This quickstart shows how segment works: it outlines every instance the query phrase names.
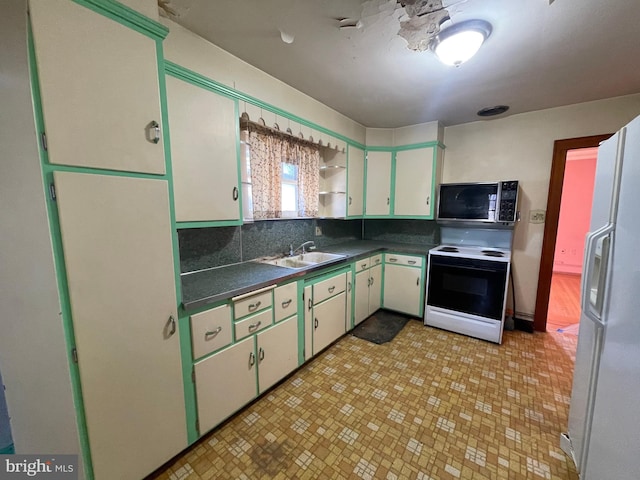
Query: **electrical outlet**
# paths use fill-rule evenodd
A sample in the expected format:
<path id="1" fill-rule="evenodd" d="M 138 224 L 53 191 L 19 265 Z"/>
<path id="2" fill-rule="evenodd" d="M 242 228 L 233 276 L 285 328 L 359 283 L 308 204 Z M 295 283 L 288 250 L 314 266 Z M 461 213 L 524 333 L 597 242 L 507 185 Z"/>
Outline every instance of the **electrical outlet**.
<path id="1" fill-rule="evenodd" d="M 546 213 L 545 210 L 531 210 L 529 216 L 529 222 L 533 224 L 541 224 L 545 222 Z"/>
<path id="2" fill-rule="evenodd" d="M 315 229 L 315 236 L 322 236 L 322 228 L 320 226 L 316 226 Z"/>

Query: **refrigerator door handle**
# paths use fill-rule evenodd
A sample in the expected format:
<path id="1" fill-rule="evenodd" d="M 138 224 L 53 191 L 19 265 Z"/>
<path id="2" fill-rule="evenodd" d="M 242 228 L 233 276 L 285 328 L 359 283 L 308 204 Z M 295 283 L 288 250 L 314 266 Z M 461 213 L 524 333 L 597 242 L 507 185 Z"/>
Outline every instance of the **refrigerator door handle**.
<path id="1" fill-rule="evenodd" d="M 615 228 L 613 224 L 608 224 L 593 232 L 588 234 L 586 241 L 585 259 L 584 262 L 585 268 L 582 283 L 581 308 L 584 314 L 591 320 L 599 325 L 604 326 L 605 322 L 602 317 L 602 313 L 605 295 L 610 245 L 611 243 L 611 236 Z"/>

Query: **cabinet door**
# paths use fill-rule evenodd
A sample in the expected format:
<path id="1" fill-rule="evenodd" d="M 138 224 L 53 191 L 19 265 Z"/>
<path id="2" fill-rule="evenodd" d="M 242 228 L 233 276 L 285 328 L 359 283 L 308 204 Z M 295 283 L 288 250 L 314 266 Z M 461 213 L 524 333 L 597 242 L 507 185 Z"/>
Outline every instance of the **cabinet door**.
<path id="1" fill-rule="evenodd" d="M 378 265 L 373 267 L 369 271 L 370 280 L 369 295 L 369 316 L 375 312 L 381 307 L 382 293 L 382 265 Z"/>
<path id="2" fill-rule="evenodd" d="M 257 335 L 258 378 L 259 392 L 262 393 L 279 381 L 298 366 L 298 317 L 294 316 L 271 328 Z"/>
<path id="3" fill-rule="evenodd" d="M 367 152 L 366 167 L 366 204 L 365 213 L 367 216 L 380 215 L 390 215 L 390 199 L 391 177 L 392 156 L 391 152 L 371 152 Z"/>
<path id="4" fill-rule="evenodd" d="M 310 285 L 305 287 L 303 296 L 304 300 L 304 304 L 303 308 L 304 312 L 304 324 L 305 336 L 304 357 L 305 361 L 309 359 L 313 356 L 313 287 Z"/>
<path id="5" fill-rule="evenodd" d="M 238 165 L 237 148 L 238 140 L 236 136 L 237 124 L 234 101 L 230 99 L 173 77 L 167 75 L 167 95 L 169 122 L 171 134 L 171 157 L 173 173 L 176 221 L 201 221 L 236 220 L 240 219 Z"/>
<path id="6" fill-rule="evenodd" d="M 254 398 L 257 394 L 254 343 L 254 338 L 250 337 L 199 362 L 194 365 L 199 428 L 201 435 L 219 424 Z"/>
<path id="7" fill-rule="evenodd" d="M 370 281 L 369 274 L 369 270 L 365 270 L 356 274 L 355 279 L 355 295 L 354 318 L 354 326 L 357 325 L 369 316 L 369 285 Z"/>
<path id="8" fill-rule="evenodd" d="M 347 192 L 348 196 L 347 201 L 347 216 L 362 216 L 364 207 L 364 151 L 352 146 L 348 146 L 348 185 Z"/>
<path id="9" fill-rule="evenodd" d="M 344 291 L 320 304 L 313 307 L 313 320 L 314 324 L 313 343 L 313 351 L 314 355 L 321 351 L 338 338 L 345 332 L 346 296 Z"/>
<path id="10" fill-rule="evenodd" d="M 432 196 L 434 156 L 434 147 L 400 151 L 396 152 L 395 178 L 394 215 L 399 216 L 431 216 L 433 212 L 433 200 Z"/>
<path id="11" fill-rule="evenodd" d="M 182 380 L 179 332 L 170 317 L 177 321 L 172 238 L 167 181 L 65 172 L 54 172 L 57 202 L 74 331 L 79 360 L 78 365 L 94 473 L 97 479 L 140 479 L 187 446 L 185 411 Z"/>
<path id="12" fill-rule="evenodd" d="M 165 160 L 162 138 L 154 143 L 155 129 L 151 127 L 151 122 L 156 122 L 162 136 L 162 125 L 156 45 L 154 40 L 76 3 L 66 0 L 30 0 L 29 7 L 32 24 L 49 159 L 50 163 L 108 169 L 161 174 L 165 173 Z"/>
<path id="13" fill-rule="evenodd" d="M 408 267 L 400 265 L 386 264 L 384 275 L 384 308 L 397 311 L 417 316 L 420 316 L 421 311 L 420 296 L 422 287 L 421 276 L 421 269 L 417 268 Z"/>
<path id="14" fill-rule="evenodd" d="M 346 311 L 345 326 L 346 332 L 352 328 L 353 322 L 352 318 L 353 316 L 353 297 L 354 293 L 353 284 L 353 276 L 350 270 L 346 275 L 347 284 L 346 295 Z"/>

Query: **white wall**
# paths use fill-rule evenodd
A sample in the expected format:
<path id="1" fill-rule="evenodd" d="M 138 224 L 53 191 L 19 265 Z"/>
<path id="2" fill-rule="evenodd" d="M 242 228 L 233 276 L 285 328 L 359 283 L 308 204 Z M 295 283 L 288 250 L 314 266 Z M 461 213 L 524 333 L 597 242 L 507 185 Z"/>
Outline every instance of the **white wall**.
<path id="1" fill-rule="evenodd" d="M 2 159 L 0 163 L 0 242 L 0 303 L 2 310 L 0 329 L 0 361 L 16 454 L 79 454 L 79 442 L 63 328 L 45 202 L 45 195 L 38 152 L 28 70 L 26 28 L 26 1 L 4 2 L 0 22 L 0 63 L 2 70 L 0 97 L 2 112 L 0 119 L 0 144 L 2 148 Z"/>
<path id="2" fill-rule="evenodd" d="M 640 114 L 640 94 L 632 95 L 521 114 L 499 119 L 469 123 L 445 128 L 444 141 L 446 146 L 444 163 L 443 182 L 474 181 L 491 181 L 516 179 L 521 181 L 521 203 L 522 221 L 516 226 L 514 242 L 514 274 L 518 312 L 532 316 L 534 312 L 544 224 L 532 224 L 528 222 L 529 211 L 536 209 L 546 210 L 546 206 L 554 142 L 556 140 L 609 133 L 613 133 Z"/>
<path id="3" fill-rule="evenodd" d="M 192 70 L 220 83 L 256 98 L 290 113 L 359 142 L 365 143 L 365 130 L 363 126 L 301 92 L 230 54 L 172 21 L 161 18 L 161 22 L 169 28 L 170 32 L 164 43 L 164 53 L 167 60 Z M 304 131 L 305 137 L 312 134 L 317 141 L 318 133 L 309 132 L 308 129 Z M 267 113 L 263 113 L 267 124 L 272 124 L 275 119 L 267 118 Z M 250 117 L 255 120 L 260 115 L 253 111 L 249 112 Z M 292 124 L 291 129 L 296 133 L 300 128 Z M 243 111 L 244 105 L 240 104 L 240 110 Z M 280 125 L 284 130 L 287 125 Z"/>

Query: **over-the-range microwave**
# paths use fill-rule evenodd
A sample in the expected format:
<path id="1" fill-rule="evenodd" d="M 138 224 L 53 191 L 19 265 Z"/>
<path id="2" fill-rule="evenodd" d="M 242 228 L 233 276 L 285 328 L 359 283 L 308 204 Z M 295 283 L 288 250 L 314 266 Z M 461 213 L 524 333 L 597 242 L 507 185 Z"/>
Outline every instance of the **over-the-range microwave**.
<path id="1" fill-rule="evenodd" d="M 438 223 L 449 224 L 464 223 L 472 225 L 490 224 L 508 226 L 513 226 L 519 215 L 517 210 L 519 186 L 516 180 L 488 183 L 468 183 L 440 184 L 439 189 L 437 215 Z"/>

